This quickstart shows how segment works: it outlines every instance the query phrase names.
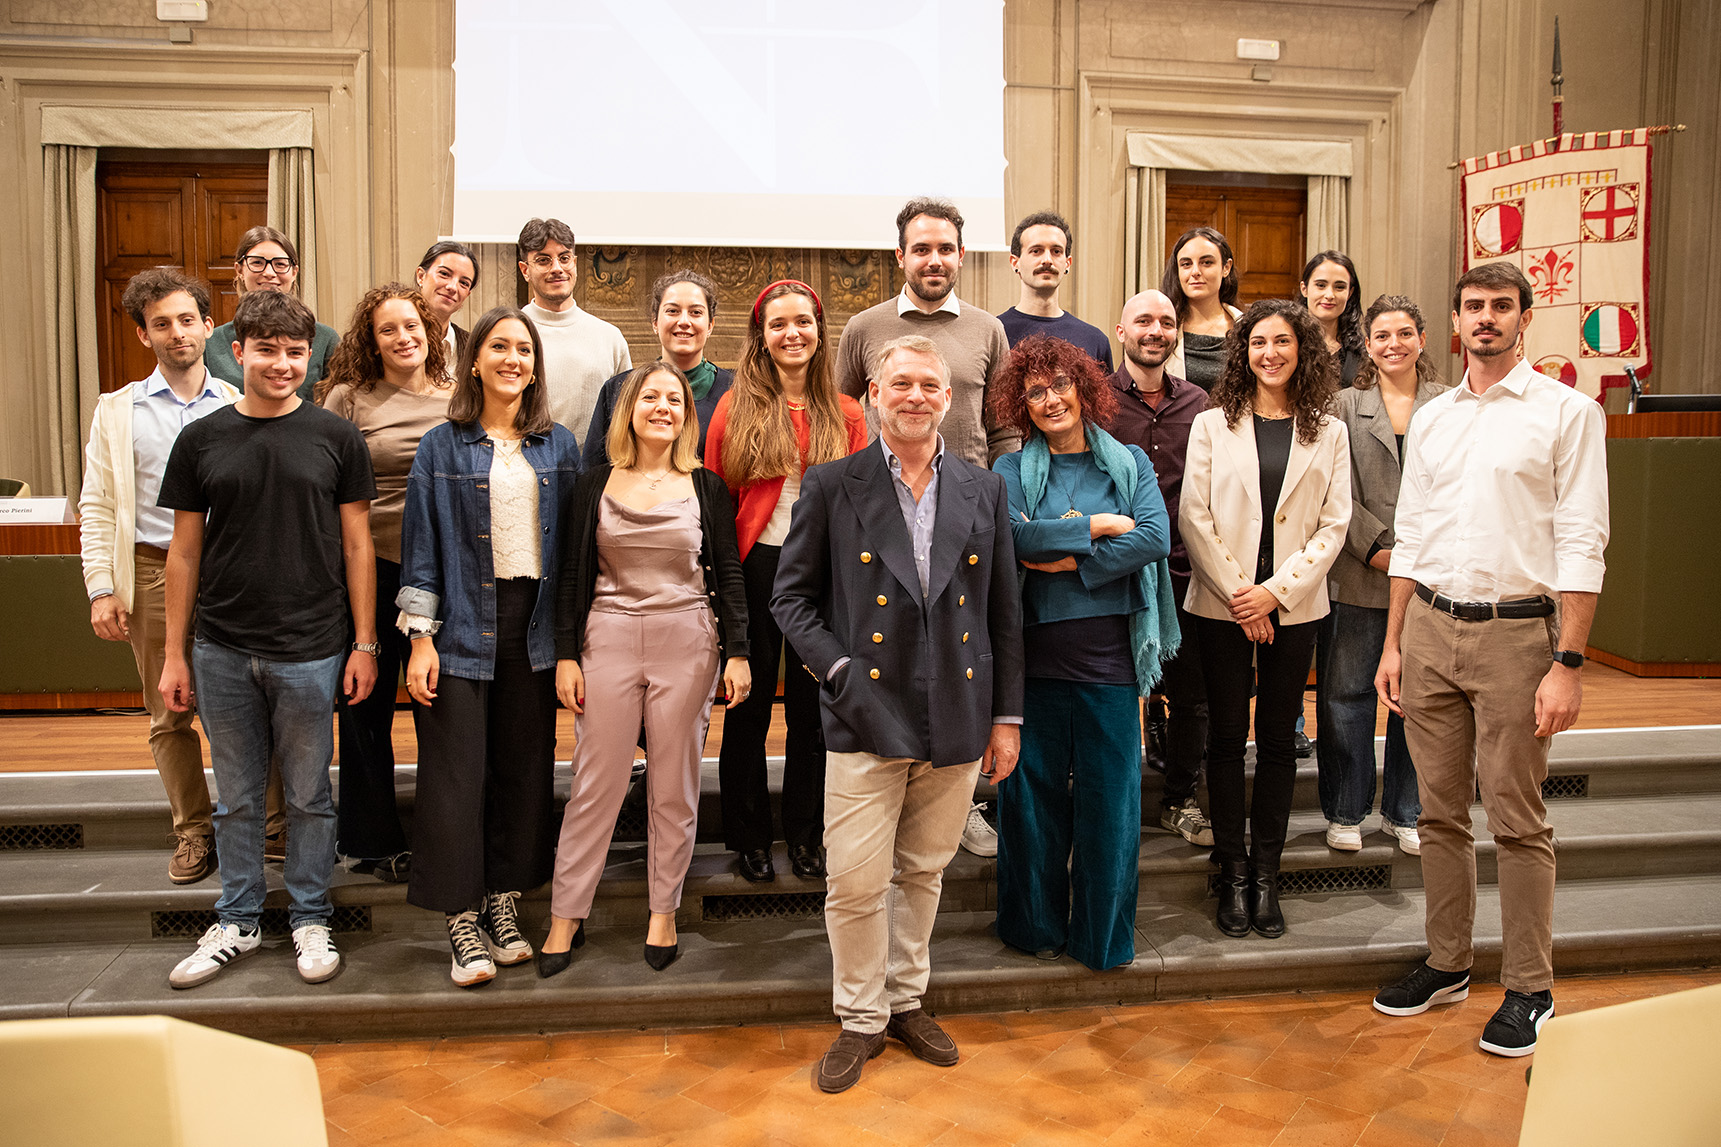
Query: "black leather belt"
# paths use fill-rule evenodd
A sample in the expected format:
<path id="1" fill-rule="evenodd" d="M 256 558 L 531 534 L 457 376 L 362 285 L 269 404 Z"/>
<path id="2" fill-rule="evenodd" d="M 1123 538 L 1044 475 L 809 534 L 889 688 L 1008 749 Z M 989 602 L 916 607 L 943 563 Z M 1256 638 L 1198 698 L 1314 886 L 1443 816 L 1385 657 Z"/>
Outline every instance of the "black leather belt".
<path id="1" fill-rule="evenodd" d="M 1417 595 L 1435 609 L 1461 620 L 1478 621 L 1500 618 L 1505 619 L 1539 618 L 1549 616 L 1554 612 L 1554 603 L 1548 596 L 1537 596 L 1498 602 L 1467 602 L 1457 601 L 1436 593 L 1419 582 L 1416 587 Z"/>

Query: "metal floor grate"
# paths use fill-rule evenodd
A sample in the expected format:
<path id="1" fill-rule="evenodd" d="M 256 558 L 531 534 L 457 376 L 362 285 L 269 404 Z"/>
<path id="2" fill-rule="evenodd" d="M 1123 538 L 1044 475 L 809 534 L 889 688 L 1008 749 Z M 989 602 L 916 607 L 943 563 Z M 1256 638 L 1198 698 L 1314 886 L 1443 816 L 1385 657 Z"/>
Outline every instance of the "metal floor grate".
<path id="1" fill-rule="evenodd" d="M 82 824 L 71 823 L 67 824 L 10 824 L 0 825 L 0 850 L 75 850 L 84 848 L 84 833 Z"/>
<path id="2" fill-rule="evenodd" d="M 181 938 L 198 939 L 212 925 L 218 922 L 214 910 L 193 910 L 189 911 L 158 911 L 151 914 L 152 936 L 156 938 Z M 367 906 L 336 906 L 331 913 L 330 926 L 334 933 L 367 933 L 372 930 L 371 909 Z M 291 931 L 288 908 L 265 908 L 260 925 L 265 936 L 274 937 L 290 936 Z"/>
<path id="3" fill-rule="evenodd" d="M 1279 879 L 1279 889 L 1282 896 L 1313 895 L 1385 889 L 1390 887 L 1391 865 L 1369 865 L 1281 871 Z M 1218 878 L 1216 874 L 1210 878 L 1209 893 L 1216 895 Z"/>
<path id="4" fill-rule="evenodd" d="M 758 919 L 819 919 L 823 917 L 825 892 L 770 893 L 749 895 L 711 895 L 702 897 L 702 920 L 709 922 L 727 922 Z"/>
<path id="5" fill-rule="evenodd" d="M 1544 800 L 1554 799 L 1587 798 L 1590 778 L 1589 774 L 1566 774 L 1546 777 L 1541 787 Z"/>

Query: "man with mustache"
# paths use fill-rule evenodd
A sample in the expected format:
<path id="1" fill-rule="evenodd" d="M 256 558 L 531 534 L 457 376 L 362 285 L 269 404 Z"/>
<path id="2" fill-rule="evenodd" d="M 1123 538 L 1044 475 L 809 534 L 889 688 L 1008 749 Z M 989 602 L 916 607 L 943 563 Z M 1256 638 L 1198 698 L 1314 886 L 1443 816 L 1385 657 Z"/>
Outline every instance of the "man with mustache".
<path id="1" fill-rule="evenodd" d="M 1146 743 L 1150 765 L 1165 772 L 1159 821 L 1163 829 L 1180 834 L 1193 845 L 1210 848 L 1215 842 L 1211 826 L 1195 797 L 1207 736 L 1207 699 L 1195 628 L 1181 607 L 1192 573 L 1178 527 L 1178 510 L 1192 422 L 1207 405 L 1207 391 L 1165 370 L 1180 337 L 1175 306 L 1167 295 L 1149 288 L 1125 301 L 1116 330 L 1125 361 L 1110 380 L 1119 400 L 1109 431 L 1120 442 L 1139 446 L 1152 462 L 1170 517 L 1170 569 L 1182 641 L 1176 656 L 1164 665 L 1158 694 L 1147 701 Z"/>
<path id="2" fill-rule="evenodd" d="M 1114 370 L 1109 338 L 1100 330 L 1063 310 L 1059 302 L 1060 287 L 1073 266 L 1072 235 L 1068 222 L 1056 212 L 1044 211 L 1029 215 L 1017 224 L 1012 236 L 1010 262 L 1022 285 L 1018 304 L 999 315 L 1011 348 L 1031 335 L 1045 335 L 1063 339 L 1091 355 L 1109 371 Z"/>
<path id="3" fill-rule="evenodd" d="M 1555 852 L 1541 792 L 1552 735 L 1574 725 L 1581 707 L 1583 654 L 1604 576 L 1609 517 L 1604 422 L 1599 403 L 1532 369 L 1517 353 L 1520 334 L 1532 319 L 1533 289 L 1517 266 L 1499 261 L 1473 268 L 1457 281 L 1451 318 L 1467 358 L 1464 382 L 1427 403 L 1414 415 L 1405 438 L 1386 636 L 1375 685 L 1383 701 L 1402 716 L 1418 779 L 1428 959 L 1401 981 L 1379 991 L 1373 1006 L 1387 1015 L 1412 1015 L 1468 996 L 1476 897 L 1476 865 L 1470 807 L 1478 789 L 1497 850 L 1504 1001 L 1481 1033 L 1481 1050 L 1508 1057 L 1529 1055 L 1554 1007 L 1551 994 Z"/>
<path id="4" fill-rule="evenodd" d="M 950 1067 L 959 1061 L 957 1045 L 921 1007 L 930 974 L 930 944 L 945 868 L 957 849 L 978 775 L 1002 782 L 1014 768 L 1019 754 L 1024 672 L 1019 591 L 1006 488 L 1001 477 L 960 457 L 938 430 L 950 400 L 949 371 L 935 342 L 911 334 L 885 342 L 871 366 L 870 400 L 879 420 L 879 437 L 863 451 L 807 469 L 778 567 L 771 613 L 820 686 L 822 725 L 828 749 L 824 841 L 828 853 L 825 919 L 833 957 L 833 1003 L 843 1029 L 815 1070 L 816 1085 L 836 1093 L 853 1086 L 890 1036 L 926 1063 Z"/>
<path id="5" fill-rule="evenodd" d="M 574 232 L 560 219 L 531 219 L 523 226 L 517 241 L 518 267 L 532 295 L 524 310 L 539 331 L 544 361 L 536 366 L 537 377 L 546 388 L 552 419 L 574 433 L 576 441 L 584 441 L 595 405 L 606 380 L 633 367 L 628 346 L 619 328 L 581 309 L 573 298 L 577 275 Z"/>
<path id="6" fill-rule="evenodd" d="M 170 709 L 157 687 L 166 655 L 165 567 L 174 524 L 174 512 L 155 505 L 167 461 L 179 433 L 191 423 L 238 400 L 241 392 L 206 371 L 203 352 L 212 332 L 211 297 L 205 284 L 170 268 L 151 268 L 132 277 L 120 303 L 137 326 L 138 338 L 154 353 L 158 367 L 149 377 L 98 398 L 93 418 L 80 500 L 82 561 L 94 633 L 104 639 L 131 644 L 150 718 L 149 745 L 169 801 L 176 846 L 167 871 L 174 884 L 196 883 L 214 870 L 212 809 L 193 712 Z"/>

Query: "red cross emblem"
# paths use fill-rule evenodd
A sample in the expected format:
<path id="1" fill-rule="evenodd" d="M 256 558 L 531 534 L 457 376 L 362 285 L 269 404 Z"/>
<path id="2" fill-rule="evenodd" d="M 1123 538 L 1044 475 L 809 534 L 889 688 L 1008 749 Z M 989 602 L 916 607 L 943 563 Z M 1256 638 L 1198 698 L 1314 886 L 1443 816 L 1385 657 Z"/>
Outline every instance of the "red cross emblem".
<path id="1" fill-rule="evenodd" d="M 1593 190 L 1584 195 L 1581 217 L 1581 223 L 1585 239 L 1591 241 L 1612 242 L 1635 238 L 1638 211 L 1637 184 L 1629 183 Z"/>

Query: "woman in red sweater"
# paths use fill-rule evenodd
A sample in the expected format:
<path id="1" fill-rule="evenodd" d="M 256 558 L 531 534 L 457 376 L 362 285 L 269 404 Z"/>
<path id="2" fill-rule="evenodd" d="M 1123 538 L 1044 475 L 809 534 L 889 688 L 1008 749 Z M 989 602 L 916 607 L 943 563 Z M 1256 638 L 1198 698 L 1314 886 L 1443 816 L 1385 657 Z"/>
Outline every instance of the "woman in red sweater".
<path id="1" fill-rule="evenodd" d="M 726 710 L 719 766 L 725 846 L 737 853 L 739 873 L 751 882 L 774 880 L 771 809 L 766 770 L 765 742 L 780 663 L 785 665 L 783 699 L 787 729 L 782 800 L 783 833 L 793 873 L 802 878 L 823 878 L 822 840 L 825 757 L 817 682 L 800 669 L 800 655 L 786 645 L 769 608 L 781 548 L 805 468 L 864 449 L 868 431 L 858 402 L 837 392 L 831 372 L 822 304 L 811 286 L 786 279 L 766 287 L 753 307 L 744 349 L 731 388 L 714 410 L 706 436 L 705 464 L 725 480 L 737 502 L 736 528 L 748 603 L 750 659 L 754 689 L 749 699 Z"/>

